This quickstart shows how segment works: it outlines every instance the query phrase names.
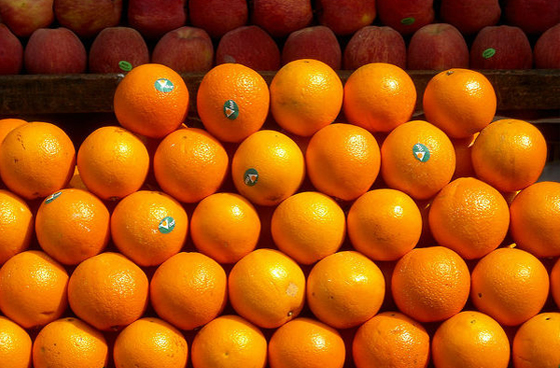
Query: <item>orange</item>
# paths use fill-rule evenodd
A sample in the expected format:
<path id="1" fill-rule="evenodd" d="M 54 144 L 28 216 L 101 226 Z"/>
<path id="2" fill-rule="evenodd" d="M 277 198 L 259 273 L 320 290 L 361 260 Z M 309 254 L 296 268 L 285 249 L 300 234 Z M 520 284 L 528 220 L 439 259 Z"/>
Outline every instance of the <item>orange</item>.
<path id="1" fill-rule="evenodd" d="M 465 138 L 470 136 L 486 127 L 494 118 L 497 106 L 497 98 L 492 83 L 481 73 L 473 70 L 454 68 L 436 74 L 427 84 L 423 96 L 423 109 L 427 120 L 442 130 L 452 138 Z"/>
<path id="2" fill-rule="evenodd" d="M 392 261 L 398 259 L 416 246 L 422 233 L 422 215 L 417 205 L 412 198 L 405 193 L 395 189 L 381 188 L 366 192 L 353 203 L 348 213 L 348 233 L 350 241 L 355 249 L 373 260 L 386 261 Z"/>
<path id="3" fill-rule="evenodd" d="M 273 249 L 261 248 L 253 251 L 237 262 L 230 271 L 228 279 L 228 291 L 230 303 L 238 315 L 262 328 L 276 328 L 298 316 L 303 308 L 305 297 L 305 276 L 298 264 L 282 252 Z"/>
<path id="4" fill-rule="evenodd" d="M 475 311 L 463 311 L 443 322 L 435 332 L 432 342 L 432 356 L 435 367 L 440 368 L 454 368 L 458 367 L 471 368 L 507 368 L 510 360 L 510 346 L 507 335 L 499 323 L 485 314 Z"/>
<path id="5" fill-rule="evenodd" d="M 324 62 L 313 59 L 299 59 L 288 63 L 277 71 L 270 84 L 270 111 L 274 119 L 282 128 L 291 133 L 301 136 L 310 136 L 322 128 L 332 123 L 338 116 L 342 106 L 343 96 L 343 85 L 337 73 Z"/>
<path id="6" fill-rule="evenodd" d="M 455 171 L 456 160 L 455 151 L 452 143 L 444 132 L 428 122 L 420 120 L 414 120 L 403 124 L 396 128 L 386 137 L 381 147 L 381 174 L 387 186 L 408 193 L 412 198 L 421 200 L 431 198 L 450 181 Z"/>
<path id="7" fill-rule="evenodd" d="M 523 120 L 511 119 L 501 119 L 492 123 L 482 130 L 473 145 L 471 154 L 473 167 L 477 177 L 493 186 L 500 191 L 509 192 L 522 189 L 536 182 L 541 174 L 547 159 L 547 143 L 541 132 L 532 124 Z"/>
<path id="8" fill-rule="evenodd" d="M 121 331 L 115 340 L 113 356 L 116 368 L 124 368 L 128 367 L 143 368 L 150 368 L 154 367 L 165 368 L 183 368 L 187 365 L 188 351 L 188 347 L 186 339 L 178 329 L 162 320 L 155 318 L 147 317 L 138 320 L 132 323 Z"/>
<path id="9" fill-rule="evenodd" d="M 345 238 L 346 230 L 346 221 L 344 212 L 336 202 L 327 195 L 317 192 L 308 191 L 294 194 L 285 200 L 276 207 L 273 213 L 270 224 L 272 237 L 279 250 L 283 252 L 300 264 L 311 264 L 337 251 L 341 246 Z"/>
<path id="10" fill-rule="evenodd" d="M 432 246 L 423 248 L 415 248 L 399 259 L 394 268 L 391 281 L 391 288 L 394 301 L 400 311 L 421 322 L 433 322 L 445 320 L 461 311 L 468 300 L 470 288 L 470 277 L 469 270 L 464 260 L 455 252 L 448 248 L 440 246 Z"/>
<path id="11" fill-rule="evenodd" d="M 114 244 L 121 252 L 139 266 L 157 266 L 181 250 L 186 241 L 188 228 L 188 216 L 181 204 L 172 197 L 162 192 L 156 191 L 141 190 L 133 193 L 122 199 L 113 210 L 111 217 L 111 233 Z"/>
<path id="12" fill-rule="evenodd" d="M 33 122 L 17 127 L 8 133 L 0 146 L 0 176 L 5 185 L 13 192 L 26 199 L 33 199 L 45 197 L 66 186 L 72 175 L 75 163 L 75 149 L 71 139 L 63 130 L 54 124 L 43 122 Z"/>
<path id="13" fill-rule="evenodd" d="M 399 125 L 409 121 L 416 106 L 417 93 L 414 83 L 409 75 L 401 68 L 392 64 L 379 62 L 366 64 L 353 71 L 344 85 L 344 95 L 343 110 L 346 117 L 350 123 L 358 125 L 372 132 L 388 132 Z"/>
<path id="14" fill-rule="evenodd" d="M 0 145 L 4 139 L 9 132 L 18 127 L 27 124 L 27 121 L 22 119 L 16 118 L 3 118 L 5 119 L 0 119 Z"/>
<path id="15" fill-rule="evenodd" d="M 171 257 L 157 268 L 150 282 L 150 301 L 157 314 L 163 319 L 183 330 L 192 330 L 206 324 L 219 315 L 224 308 L 227 300 L 227 277 L 223 268 L 214 260 L 200 253 L 192 252 L 181 252 Z"/>
<path id="16" fill-rule="evenodd" d="M 32 341 L 28 333 L 20 326 L 6 317 L 0 316 L 0 362 L 7 367 L 14 368 L 27 368 L 31 367 L 31 361 Z"/>
<path id="17" fill-rule="evenodd" d="M 79 148 L 77 158 L 77 167 L 80 177 L 88 190 L 105 200 L 118 200 L 140 189 L 146 179 L 150 164 L 150 159 L 146 146 L 135 134 L 123 128 L 114 126 L 106 126 L 97 129 L 87 136 Z"/>
<path id="18" fill-rule="evenodd" d="M 387 311 L 378 314 L 359 327 L 353 339 L 352 346 L 353 359 L 357 368 L 379 367 L 425 368 L 429 362 L 430 344 L 430 337 L 422 325 L 408 316 L 398 312 Z"/>
<path id="19" fill-rule="evenodd" d="M 267 359 L 267 341 L 261 330 L 243 318 L 236 315 L 223 315 L 214 319 L 200 329 L 193 339 L 191 350 L 191 357 L 193 368 L 235 368 L 239 367 L 250 368 L 265 368 Z"/>
<path id="20" fill-rule="evenodd" d="M 42 251 L 29 250 L 20 253 L 9 259 L 0 269 L 0 310 L 7 317 L 27 329 L 45 325 L 59 318 L 65 311 L 68 305 L 67 296 L 68 275 L 66 270 L 57 262 Z"/>
<path id="21" fill-rule="evenodd" d="M 290 321 L 274 331 L 270 339 L 268 348 L 269 354 L 269 364 L 270 368 L 290 368 L 294 367 L 311 368 L 342 368 L 344 365 L 346 354 L 344 342 L 338 331 L 331 327 L 313 319 L 300 317 Z"/>
<path id="22" fill-rule="evenodd" d="M 148 63 L 133 68 L 119 83 L 115 91 L 113 102 L 114 112 L 119 123 L 125 128 L 137 133 L 153 138 L 161 138 L 175 130 L 183 123 L 187 116 L 189 104 L 189 92 L 185 83 L 181 76 L 171 68 L 160 64 Z"/>
<path id="23" fill-rule="evenodd" d="M 431 204 L 428 217 L 430 229 L 433 236 L 438 244 L 452 249 L 465 259 L 474 259 L 482 257 L 498 247 L 506 237 L 509 226 L 509 207 L 501 193 L 489 185 L 475 178 L 469 177 L 463 177 L 454 180 L 448 184 L 436 195 Z"/>
<path id="24" fill-rule="evenodd" d="M 268 85 L 262 76 L 252 69 L 241 64 L 225 63 L 216 66 L 205 74 L 198 88 L 197 95 L 197 112 L 205 128 L 213 135 L 221 141 L 232 142 L 239 142 L 260 129 L 268 116 L 270 100 Z"/>
<path id="25" fill-rule="evenodd" d="M 553 267 L 550 272 L 550 290 L 552 297 L 559 309 L 560 307 L 560 258 L 558 259 L 557 259 Z"/>
<path id="26" fill-rule="evenodd" d="M 100 331 L 92 327 L 86 323 L 76 318 L 69 317 L 54 321 L 43 327 L 40 331 L 35 339 L 33 346 L 33 360 L 34 368 L 46 368 L 50 367 L 69 368 L 101 368 L 107 366 L 109 358 L 108 349 L 108 345 L 104 336 Z"/>
<path id="27" fill-rule="evenodd" d="M 260 130 L 247 138 L 239 145 L 232 158 L 232 180 L 239 193 L 256 205 L 271 206 L 276 205 L 296 192 L 302 183 L 305 176 L 305 164 L 303 154 L 298 145 L 290 138 L 281 132 L 270 130 Z"/>
<path id="28" fill-rule="evenodd" d="M 24 200 L 15 194 L 8 191 L 0 189 L 0 234 L 3 234 L 0 238 L 0 266 L 10 258 L 15 255 L 29 248 L 34 232 L 34 218 L 30 208 Z"/>
<path id="29" fill-rule="evenodd" d="M 479 261 L 472 271 L 471 299 L 478 311 L 488 314 L 502 325 L 511 326 L 516 326 L 526 321 L 541 311 L 546 302 L 549 291 L 549 276 L 545 267 L 538 258 L 523 250 L 509 247 L 505 247 L 494 250 Z"/>
<path id="30" fill-rule="evenodd" d="M 526 321 L 517 331 L 513 340 L 512 349 L 512 357 L 513 363 L 516 368 L 537 368 L 556 367 L 560 366 L 560 313 L 556 312 L 549 312 L 539 314 Z"/>
<path id="31" fill-rule="evenodd" d="M 308 305 L 317 319 L 335 328 L 340 329 L 358 326 L 374 316 L 379 311 L 385 295 L 385 281 L 382 272 L 375 263 L 360 253 L 353 251 L 342 251 L 326 257 L 315 264 L 308 275 L 306 292 Z"/>
<path id="32" fill-rule="evenodd" d="M 309 179 L 313 185 L 318 191 L 342 200 L 350 201 L 355 199 L 370 189 L 378 175 L 381 161 L 379 145 L 373 135 L 363 128 L 350 124 L 336 123 L 328 126 L 315 133 L 309 141 L 305 155 Z"/>
<path id="33" fill-rule="evenodd" d="M 475 176 L 474 167 L 473 169 L 471 154 L 473 144 L 480 133 L 476 133 L 472 135 L 465 138 L 452 138 L 451 141 L 455 149 L 456 163 L 455 174 L 454 172 L 453 178 L 464 177 L 468 177 Z"/>
<path id="34" fill-rule="evenodd" d="M 256 248 L 261 233 L 261 220 L 255 208 L 247 199 L 236 193 L 221 192 L 213 194 L 200 201 L 195 208 L 191 220 L 191 237 L 196 248 L 202 253 L 221 263 L 229 264 L 234 263 Z"/>
<path id="35" fill-rule="evenodd" d="M 36 216 L 35 227 L 37 239 L 42 249 L 57 261 L 67 265 L 75 265 L 88 258 L 98 254 L 105 249 L 110 239 L 110 216 L 109 211 L 103 202 L 97 197 L 88 191 L 68 188 L 54 193 L 45 199 L 40 205 Z"/>
<path id="36" fill-rule="evenodd" d="M 137 265 L 121 254 L 110 252 L 105 252 L 85 260 L 78 265 L 73 272 L 68 283 L 68 300 L 71 308 L 75 315 L 99 330 L 118 330 L 141 317 L 147 307 L 149 283 L 147 276 Z"/>
<path id="37" fill-rule="evenodd" d="M 510 207 L 510 234 L 518 247 L 527 251 L 538 257 L 554 257 L 560 255 L 560 224 L 558 220 L 560 213 L 560 183 L 556 182 L 545 181 L 533 184 L 519 192 L 512 201 Z"/>
<path id="38" fill-rule="evenodd" d="M 154 157 L 154 172 L 157 182 L 163 191 L 182 202 L 195 203 L 216 192 L 222 184 L 228 171 L 229 159 L 225 149 L 220 142 L 206 131 L 196 128 L 186 128 L 177 130 L 164 138 L 157 147 Z"/>

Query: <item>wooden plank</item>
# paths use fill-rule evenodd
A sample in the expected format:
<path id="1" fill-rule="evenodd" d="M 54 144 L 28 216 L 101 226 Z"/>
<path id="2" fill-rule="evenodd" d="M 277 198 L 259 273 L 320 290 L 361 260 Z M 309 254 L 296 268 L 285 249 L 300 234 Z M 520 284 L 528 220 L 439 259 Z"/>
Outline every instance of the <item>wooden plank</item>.
<path id="1" fill-rule="evenodd" d="M 76 74 L 72 75 L 30 75 L 0 76 L 0 116 L 8 116 L 32 114 L 88 113 L 105 113 L 113 111 L 112 102 L 114 91 L 119 82 L 123 78 L 123 74 Z M 560 117 L 560 70 L 500 70 L 483 72 L 494 85 L 498 99 L 498 110 L 557 110 Z M 417 109 L 420 110 L 423 92 L 427 83 L 436 72 L 432 71 L 409 71 L 418 91 Z M 195 96 L 203 74 L 197 73 L 186 73 L 182 75 L 188 85 L 191 96 L 191 114 L 196 114 Z M 275 72 L 262 72 L 263 77 L 270 83 Z M 344 82 L 352 71 L 340 71 L 339 75 Z"/>

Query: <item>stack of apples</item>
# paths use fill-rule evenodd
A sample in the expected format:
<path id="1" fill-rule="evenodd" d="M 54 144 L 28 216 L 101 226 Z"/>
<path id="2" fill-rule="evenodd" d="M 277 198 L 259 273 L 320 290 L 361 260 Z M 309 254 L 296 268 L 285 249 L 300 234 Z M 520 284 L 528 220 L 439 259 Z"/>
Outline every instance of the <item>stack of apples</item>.
<path id="1" fill-rule="evenodd" d="M 150 62 L 161 63 L 179 72 L 206 72 L 216 65 L 227 62 L 237 62 L 258 70 L 277 70 L 283 65 L 295 59 L 310 58 L 321 60 L 336 70 L 352 70 L 371 62 L 387 62 L 409 70 L 442 70 L 454 67 L 478 69 L 507 69 L 560 68 L 560 1 L 534 0 L 229 0 L 0 0 L 0 74 L 30 74 L 105 73 L 127 71 L 136 66 Z"/>

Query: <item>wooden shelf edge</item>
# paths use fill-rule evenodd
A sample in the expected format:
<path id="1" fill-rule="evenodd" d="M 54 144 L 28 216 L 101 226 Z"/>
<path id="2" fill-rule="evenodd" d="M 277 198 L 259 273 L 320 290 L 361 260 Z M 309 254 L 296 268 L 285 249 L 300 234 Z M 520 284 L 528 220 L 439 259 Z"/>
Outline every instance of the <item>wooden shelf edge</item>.
<path id="1" fill-rule="evenodd" d="M 0 76 L 0 116 L 13 116 L 31 114 L 99 113 L 108 113 L 113 111 L 113 97 L 115 89 L 124 75 L 120 74 L 68 74 L 66 75 L 22 75 Z M 533 69 L 529 70 L 502 70 L 482 71 L 494 86 L 498 99 L 498 110 L 557 110 L 560 117 L 560 70 L 546 70 Z M 418 94 L 417 109 L 421 109 L 421 103 L 424 89 L 429 80 L 438 72 L 434 71 L 408 71 L 415 84 Z M 196 114 L 195 98 L 198 87 L 204 75 L 200 73 L 181 73 L 187 84 L 191 97 L 191 114 Z M 260 72 L 269 84 L 276 72 Z M 338 71 L 344 83 L 352 71 Z"/>

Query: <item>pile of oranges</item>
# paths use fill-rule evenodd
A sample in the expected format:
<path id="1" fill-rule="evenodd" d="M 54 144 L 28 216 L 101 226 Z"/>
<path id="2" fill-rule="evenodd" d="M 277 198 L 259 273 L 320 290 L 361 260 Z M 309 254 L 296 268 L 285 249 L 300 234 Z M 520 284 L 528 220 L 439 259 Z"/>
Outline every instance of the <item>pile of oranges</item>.
<path id="1" fill-rule="evenodd" d="M 125 75 L 115 91 L 114 110 L 118 125 L 97 128 L 77 147 L 57 124 L 12 118 L 0 120 L 0 260 L 0 367 L 253 367 L 257 368 L 428 367 L 559 367 L 560 358 L 560 183 L 539 180 L 547 159 L 547 143 L 538 128 L 525 120 L 496 118 L 497 96 L 485 75 L 469 69 L 450 69 L 433 76 L 422 96 L 423 115 L 415 114 L 418 94 L 407 72 L 392 64 L 374 63 L 361 66 L 343 83 L 335 71 L 320 61 L 305 59 L 286 64 L 268 84 L 256 71 L 239 64 L 220 64 L 204 75 L 194 99 L 180 75 L 161 64 L 142 64 Z M 199 121 L 187 119 L 189 106 L 194 100 Z"/>

